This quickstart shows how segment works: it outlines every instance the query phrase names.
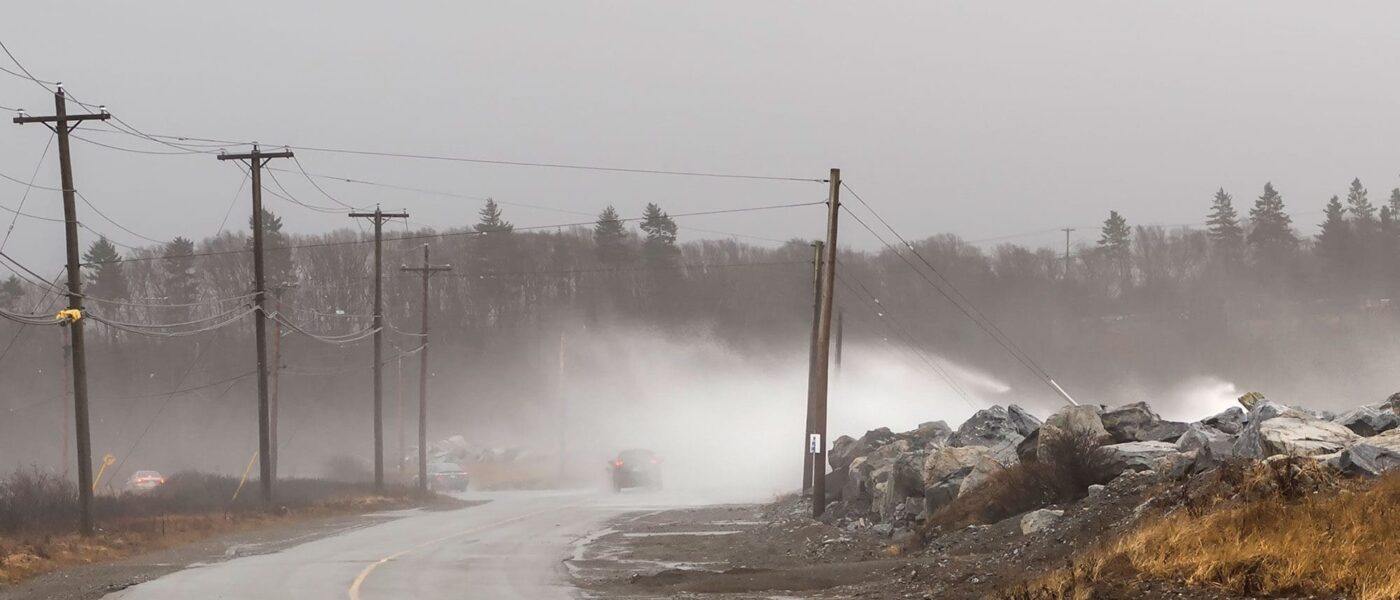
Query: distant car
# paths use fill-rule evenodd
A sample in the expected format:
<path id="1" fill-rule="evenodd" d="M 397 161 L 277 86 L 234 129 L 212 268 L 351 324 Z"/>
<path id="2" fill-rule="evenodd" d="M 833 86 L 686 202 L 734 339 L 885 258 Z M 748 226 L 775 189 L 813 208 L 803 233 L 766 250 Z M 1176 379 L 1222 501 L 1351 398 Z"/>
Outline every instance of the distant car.
<path id="1" fill-rule="evenodd" d="M 660 460 L 652 451 L 643 449 L 632 449 L 623 451 L 610 464 L 611 483 L 614 491 L 619 492 L 626 488 L 634 488 L 639 487 L 651 489 L 661 489 L 662 481 L 660 466 Z"/>
<path id="2" fill-rule="evenodd" d="M 469 483 L 469 474 L 456 463 L 439 462 L 428 465 L 428 475 L 427 488 L 433 491 L 466 491 Z"/>
<path id="3" fill-rule="evenodd" d="M 133 493 L 141 493 L 150 491 L 164 484 L 166 479 L 158 472 L 151 470 L 141 470 L 133 473 L 128 479 L 125 485 L 125 491 Z"/>

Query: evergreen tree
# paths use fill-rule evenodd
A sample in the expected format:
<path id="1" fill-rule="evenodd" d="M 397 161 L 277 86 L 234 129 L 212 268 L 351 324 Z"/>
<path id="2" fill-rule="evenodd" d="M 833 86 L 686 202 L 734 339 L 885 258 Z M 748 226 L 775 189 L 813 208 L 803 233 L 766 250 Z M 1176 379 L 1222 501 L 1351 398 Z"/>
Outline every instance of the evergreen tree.
<path id="1" fill-rule="evenodd" d="M 1237 264 L 1242 261 L 1244 244 L 1244 231 L 1238 220 L 1238 215 L 1232 204 L 1232 196 L 1221 188 L 1216 193 L 1208 220 L 1207 234 L 1215 254 L 1227 265 Z"/>
<path id="2" fill-rule="evenodd" d="M 604 265 L 611 268 L 627 264 L 631 258 L 631 249 L 628 244 L 627 239 L 628 235 L 624 225 L 614 207 L 609 204 L 599 215 L 593 230 L 593 237 L 599 261 Z"/>
<path id="3" fill-rule="evenodd" d="M 649 203 L 644 210 L 642 223 L 640 227 L 646 235 L 642 248 L 643 258 L 650 266 L 671 266 L 676 264 L 679 253 L 676 243 L 678 228 L 674 220 L 661 210 L 657 204 Z"/>
<path id="4" fill-rule="evenodd" d="M 1351 258 L 1353 253 L 1350 224 L 1345 219 L 1346 211 L 1338 197 L 1334 195 L 1329 201 L 1325 210 L 1325 219 L 1321 226 L 1321 231 L 1317 237 L 1317 252 L 1328 268 L 1330 276 L 1334 276 L 1342 272 Z"/>
<path id="5" fill-rule="evenodd" d="M 1274 276 L 1282 274 L 1297 245 L 1297 240 L 1291 228 L 1291 217 L 1286 214 L 1284 202 L 1281 196 L 1270 183 L 1266 183 L 1263 192 L 1250 211 L 1252 228 L 1247 237 L 1247 242 L 1253 249 L 1256 263 L 1268 271 L 1267 275 Z"/>
<path id="6" fill-rule="evenodd" d="M 195 274 L 194 241 L 181 237 L 177 237 L 163 247 L 163 256 L 166 260 L 162 261 L 165 277 L 165 294 L 169 303 L 176 304 L 186 304 L 194 302 L 198 292 Z"/>
<path id="7" fill-rule="evenodd" d="M 264 255 L 264 277 L 265 285 L 270 291 L 295 283 L 294 267 L 292 263 L 291 250 L 287 247 L 289 238 L 282 232 L 283 224 L 282 219 L 270 210 L 262 208 Z M 249 238 L 246 246 L 251 249 L 254 242 Z M 249 226 L 251 231 L 253 227 L 253 220 L 250 215 Z"/>
<path id="8" fill-rule="evenodd" d="M 475 231 L 489 234 L 494 233 L 508 233 L 513 231 L 513 224 L 507 221 L 502 218 L 502 211 L 497 203 L 492 198 L 487 198 L 485 206 L 479 212 L 479 222 L 475 227 Z"/>
<path id="9" fill-rule="evenodd" d="M 128 298 L 129 289 L 123 270 L 122 260 L 115 246 L 103 236 L 91 244 L 88 250 L 82 257 L 84 263 L 89 266 L 85 294 L 105 299 L 120 300 Z"/>
<path id="10" fill-rule="evenodd" d="M 1373 227 L 1376 222 L 1376 208 L 1372 205 L 1367 197 L 1367 191 L 1362 185 L 1359 178 L 1355 178 L 1351 184 L 1348 193 L 1347 203 L 1349 211 L 1353 217 L 1359 229 L 1367 229 Z"/>
<path id="11" fill-rule="evenodd" d="M 0 284 L 0 305 L 10 309 L 15 309 L 19 300 L 23 297 L 24 291 L 21 280 L 16 275 L 10 275 L 10 277 Z"/>
<path id="12" fill-rule="evenodd" d="M 1109 217 L 1105 220 L 1098 243 L 1098 250 L 1118 267 L 1120 278 L 1120 293 L 1126 292 L 1131 286 L 1132 265 L 1131 240 L 1131 231 L 1125 218 L 1115 211 L 1110 211 Z"/>

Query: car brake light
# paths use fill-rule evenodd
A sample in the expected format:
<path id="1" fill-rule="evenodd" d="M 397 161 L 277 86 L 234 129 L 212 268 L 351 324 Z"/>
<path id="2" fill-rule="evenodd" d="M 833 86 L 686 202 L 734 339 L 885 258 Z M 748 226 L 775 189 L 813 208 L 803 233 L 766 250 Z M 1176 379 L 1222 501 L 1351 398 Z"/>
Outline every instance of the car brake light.
<path id="1" fill-rule="evenodd" d="M 617 467 L 620 467 L 624 465 L 624 461 L 620 460 L 616 460 L 613 464 Z"/>
<path id="2" fill-rule="evenodd" d="M 650 463 L 654 465 L 659 463 L 658 459 L 652 458 L 650 461 Z"/>

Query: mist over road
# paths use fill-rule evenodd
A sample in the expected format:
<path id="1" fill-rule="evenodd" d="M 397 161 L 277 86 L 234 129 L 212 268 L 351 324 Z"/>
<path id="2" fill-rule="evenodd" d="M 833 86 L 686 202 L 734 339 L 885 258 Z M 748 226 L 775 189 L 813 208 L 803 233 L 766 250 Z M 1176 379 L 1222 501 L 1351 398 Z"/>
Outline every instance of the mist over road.
<path id="1" fill-rule="evenodd" d="M 368 600 L 414 598 L 572 598 L 564 560 L 570 556 L 572 544 L 610 517 L 630 511 L 651 510 L 721 500 L 667 492 L 610 494 L 596 491 L 545 491 L 531 492 L 467 493 L 463 498 L 487 501 L 467 508 L 437 512 L 411 511 L 386 515 L 382 523 L 355 529 L 270 554 L 247 556 L 177 572 L 107 596 L 116 600 L 166 600 L 171 598 L 272 599 L 335 599 Z"/>

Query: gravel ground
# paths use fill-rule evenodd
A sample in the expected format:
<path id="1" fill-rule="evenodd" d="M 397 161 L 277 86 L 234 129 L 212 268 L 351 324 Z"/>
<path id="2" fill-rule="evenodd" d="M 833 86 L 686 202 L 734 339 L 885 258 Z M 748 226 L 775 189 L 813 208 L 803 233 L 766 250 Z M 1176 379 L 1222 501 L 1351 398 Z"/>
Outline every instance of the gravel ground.
<path id="1" fill-rule="evenodd" d="M 726 600 L 833 598 L 975 600 L 1066 564 L 1075 551 L 1090 548 L 1131 524 L 1140 508 L 1161 487 L 1153 474 L 1123 476 L 1079 503 L 1059 507 L 1066 514 L 1043 531 L 1022 535 L 1019 516 L 991 525 L 966 527 L 931 539 L 926 548 L 900 556 L 889 551 L 894 541 L 865 531 L 846 531 L 808 518 L 809 505 L 795 498 L 768 505 L 742 505 L 631 514 L 580 541 L 568 565 L 575 582 L 588 597 L 609 599 L 684 598 Z M 1130 582 L 1095 591 L 1098 599 L 1233 599 L 1216 591 L 1163 582 Z"/>

